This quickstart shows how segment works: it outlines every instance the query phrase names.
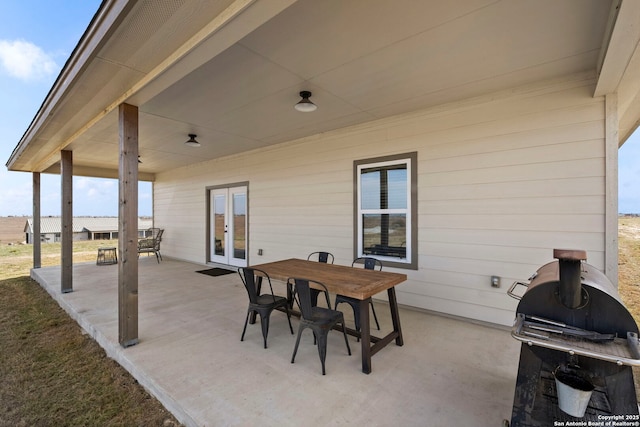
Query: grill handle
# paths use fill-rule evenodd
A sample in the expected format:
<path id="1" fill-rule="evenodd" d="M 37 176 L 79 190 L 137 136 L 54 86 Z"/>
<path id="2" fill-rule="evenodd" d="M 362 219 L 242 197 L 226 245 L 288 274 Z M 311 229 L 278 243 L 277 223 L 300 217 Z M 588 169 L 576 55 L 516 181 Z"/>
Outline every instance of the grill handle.
<path id="1" fill-rule="evenodd" d="M 519 295 L 514 292 L 515 288 L 519 285 L 528 288 L 529 284 L 517 281 L 515 281 L 508 290 L 507 293 L 509 296 L 517 300 L 521 300 L 523 295 Z"/>

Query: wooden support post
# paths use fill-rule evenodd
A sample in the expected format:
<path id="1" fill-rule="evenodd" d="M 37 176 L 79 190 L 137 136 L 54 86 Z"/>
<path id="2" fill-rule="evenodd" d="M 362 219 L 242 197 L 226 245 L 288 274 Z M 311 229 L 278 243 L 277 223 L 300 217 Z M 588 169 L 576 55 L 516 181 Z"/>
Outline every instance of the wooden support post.
<path id="1" fill-rule="evenodd" d="M 63 150 L 61 153 L 62 204 L 61 209 L 62 216 L 61 221 L 61 239 L 62 243 L 61 256 L 61 293 L 73 292 L 72 276 L 73 258 L 73 202 L 72 189 L 73 167 L 73 159 L 71 151 Z"/>
<path id="2" fill-rule="evenodd" d="M 614 286 L 618 288 L 618 162 L 619 134 L 618 99 L 617 94 L 607 94 L 605 100 L 605 190 L 605 274 Z"/>
<path id="3" fill-rule="evenodd" d="M 41 177 L 39 172 L 35 172 L 32 174 L 33 206 L 32 218 L 33 222 L 33 241 L 31 242 L 33 246 L 33 269 L 41 268 L 41 196 L 40 198 L 41 190 Z"/>
<path id="4" fill-rule="evenodd" d="M 118 280 L 119 298 L 119 343 L 124 347 L 129 347 L 138 343 L 138 257 L 137 250 L 138 216 L 138 107 L 122 103 L 119 107 L 119 208 L 119 237 L 118 241 L 119 249 Z"/>

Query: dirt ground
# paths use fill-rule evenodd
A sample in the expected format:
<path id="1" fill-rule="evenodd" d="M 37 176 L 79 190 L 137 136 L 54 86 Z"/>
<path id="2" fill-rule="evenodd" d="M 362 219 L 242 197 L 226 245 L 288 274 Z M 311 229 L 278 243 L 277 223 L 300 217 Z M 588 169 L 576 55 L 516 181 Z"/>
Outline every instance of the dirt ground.
<path id="1" fill-rule="evenodd" d="M 620 218 L 619 223 L 619 235 L 621 236 L 640 241 L 640 217 L 625 216 Z"/>

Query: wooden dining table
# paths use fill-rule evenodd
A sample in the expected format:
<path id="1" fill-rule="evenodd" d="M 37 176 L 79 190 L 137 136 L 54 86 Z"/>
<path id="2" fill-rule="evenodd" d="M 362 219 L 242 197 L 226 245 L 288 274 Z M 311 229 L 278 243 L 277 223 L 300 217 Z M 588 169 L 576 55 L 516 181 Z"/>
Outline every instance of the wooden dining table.
<path id="1" fill-rule="evenodd" d="M 371 357 L 394 340 L 397 346 L 404 345 L 395 290 L 395 286 L 403 282 L 408 278 L 405 274 L 365 269 L 298 259 L 288 259 L 279 261 L 254 265 L 249 267 L 267 272 L 271 279 L 286 281 L 290 278 L 301 278 L 317 281 L 324 284 L 331 293 L 344 295 L 359 300 L 361 332 L 346 327 L 347 334 L 360 337 L 362 352 L 362 372 L 369 374 L 372 370 Z M 369 316 L 369 306 L 372 296 L 386 290 L 387 292 L 393 330 L 384 337 L 371 336 Z"/>

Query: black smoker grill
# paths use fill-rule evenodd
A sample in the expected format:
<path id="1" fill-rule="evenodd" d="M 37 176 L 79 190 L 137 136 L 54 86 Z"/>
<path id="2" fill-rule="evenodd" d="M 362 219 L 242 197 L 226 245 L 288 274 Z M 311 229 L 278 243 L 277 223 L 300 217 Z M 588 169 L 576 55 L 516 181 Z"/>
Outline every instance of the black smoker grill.
<path id="1" fill-rule="evenodd" d="M 640 351 L 638 337 L 638 326 L 622 303 L 616 290 L 603 273 L 585 262 L 587 252 L 574 250 L 554 250 L 555 261 L 542 266 L 529 280 L 529 284 L 515 282 L 507 294 L 520 300 L 511 336 L 522 342 L 510 427 L 567 425 L 568 421 L 584 421 L 587 426 L 589 421 L 626 420 L 638 421 L 639 410 L 634 385 L 632 366 L 640 366 Z M 566 378 L 573 378 L 577 390 L 585 383 L 592 392 L 583 402 L 589 402 L 582 417 L 570 415 L 559 407 L 558 392 L 555 376 L 567 383 Z M 528 288 L 522 296 L 515 295 L 514 290 L 519 284 Z"/>

